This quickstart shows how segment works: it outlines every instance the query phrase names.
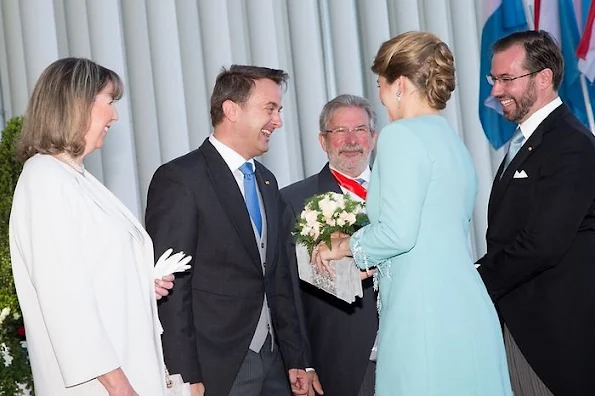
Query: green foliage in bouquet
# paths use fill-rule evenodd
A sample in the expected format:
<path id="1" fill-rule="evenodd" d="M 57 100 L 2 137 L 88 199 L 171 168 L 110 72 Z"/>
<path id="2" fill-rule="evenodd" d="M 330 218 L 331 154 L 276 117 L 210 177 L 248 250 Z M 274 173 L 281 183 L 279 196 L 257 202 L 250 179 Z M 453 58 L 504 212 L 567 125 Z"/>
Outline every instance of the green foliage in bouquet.
<path id="1" fill-rule="evenodd" d="M 333 192 L 327 192 L 327 193 L 316 195 L 307 200 L 304 209 L 297 220 L 294 235 L 297 243 L 301 243 L 308 249 L 308 253 L 311 255 L 314 248 L 321 242 L 325 242 L 330 249 L 331 247 L 331 237 L 333 233 L 338 232 L 350 235 L 369 222 L 368 218 L 365 211 L 365 203 L 354 200 L 347 195 Z"/>
<path id="2" fill-rule="evenodd" d="M 0 395 L 12 396 L 22 394 L 21 384 L 32 389 L 32 380 L 27 351 L 22 345 L 25 336 L 23 324 L 12 275 L 9 246 L 8 226 L 13 194 L 22 166 L 16 159 L 14 147 L 17 137 L 21 130 L 23 121 L 22 117 L 16 117 L 9 120 L 6 127 L 2 132 L 0 143 L 0 320 Z"/>

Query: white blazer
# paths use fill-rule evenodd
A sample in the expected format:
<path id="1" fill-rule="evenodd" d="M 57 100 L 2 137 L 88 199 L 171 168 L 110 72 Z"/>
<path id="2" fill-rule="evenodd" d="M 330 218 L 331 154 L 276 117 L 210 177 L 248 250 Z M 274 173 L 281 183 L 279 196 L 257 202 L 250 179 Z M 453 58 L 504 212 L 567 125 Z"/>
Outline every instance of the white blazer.
<path id="1" fill-rule="evenodd" d="M 158 320 L 153 279 L 154 256 L 151 239 L 131 212 L 104 186 L 87 172 L 83 175 L 51 156 L 37 154 L 26 162 L 15 191 L 9 227 L 11 257 L 18 298 L 23 312 L 36 396 L 79 395 L 84 396 L 107 395 L 104 387 L 96 380 L 97 376 L 121 367 L 140 396 L 164 395 L 165 383 L 160 334 L 162 330 Z"/>

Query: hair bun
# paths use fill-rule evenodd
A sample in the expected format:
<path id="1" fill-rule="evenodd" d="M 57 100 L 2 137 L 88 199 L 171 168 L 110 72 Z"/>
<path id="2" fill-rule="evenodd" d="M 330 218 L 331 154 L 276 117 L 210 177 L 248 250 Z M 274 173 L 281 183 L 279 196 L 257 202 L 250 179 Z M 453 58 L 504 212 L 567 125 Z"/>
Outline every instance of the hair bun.
<path id="1" fill-rule="evenodd" d="M 446 104 L 455 88 L 455 71 L 453 55 L 447 45 L 443 42 L 438 42 L 432 58 L 430 56 L 428 77 L 426 83 L 426 88 L 427 100 L 431 107 L 440 110 L 445 108 Z"/>

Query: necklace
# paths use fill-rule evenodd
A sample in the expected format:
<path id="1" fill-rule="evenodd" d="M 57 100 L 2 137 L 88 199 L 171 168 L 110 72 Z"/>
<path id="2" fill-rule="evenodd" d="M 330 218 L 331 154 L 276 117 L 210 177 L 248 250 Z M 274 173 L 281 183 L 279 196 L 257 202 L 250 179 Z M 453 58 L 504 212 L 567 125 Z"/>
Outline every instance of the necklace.
<path id="1" fill-rule="evenodd" d="M 65 152 L 62 152 L 58 154 L 58 155 L 63 161 L 77 172 L 82 175 L 84 175 L 85 171 L 84 166 L 76 162 L 70 155 Z"/>

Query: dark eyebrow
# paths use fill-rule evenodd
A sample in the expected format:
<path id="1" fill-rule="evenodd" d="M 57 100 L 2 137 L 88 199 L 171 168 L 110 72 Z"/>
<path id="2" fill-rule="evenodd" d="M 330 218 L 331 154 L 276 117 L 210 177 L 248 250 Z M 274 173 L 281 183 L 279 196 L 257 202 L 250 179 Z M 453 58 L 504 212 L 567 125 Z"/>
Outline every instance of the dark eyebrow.
<path id="1" fill-rule="evenodd" d="M 505 77 L 512 77 L 512 75 L 508 73 L 498 74 L 500 75 L 495 75 L 491 73 L 489 74 L 494 77 L 500 77 L 498 78 Z"/>
<path id="2" fill-rule="evenodd" d="M 275 102 L 271 101 L 269 102 L 264 106 L 267 107 L 272 106 L 274 108 L 278 108 L 280 112 L 280 110 L 284 107 L 283 106 L 279 106 L 279 104 Z"/>

